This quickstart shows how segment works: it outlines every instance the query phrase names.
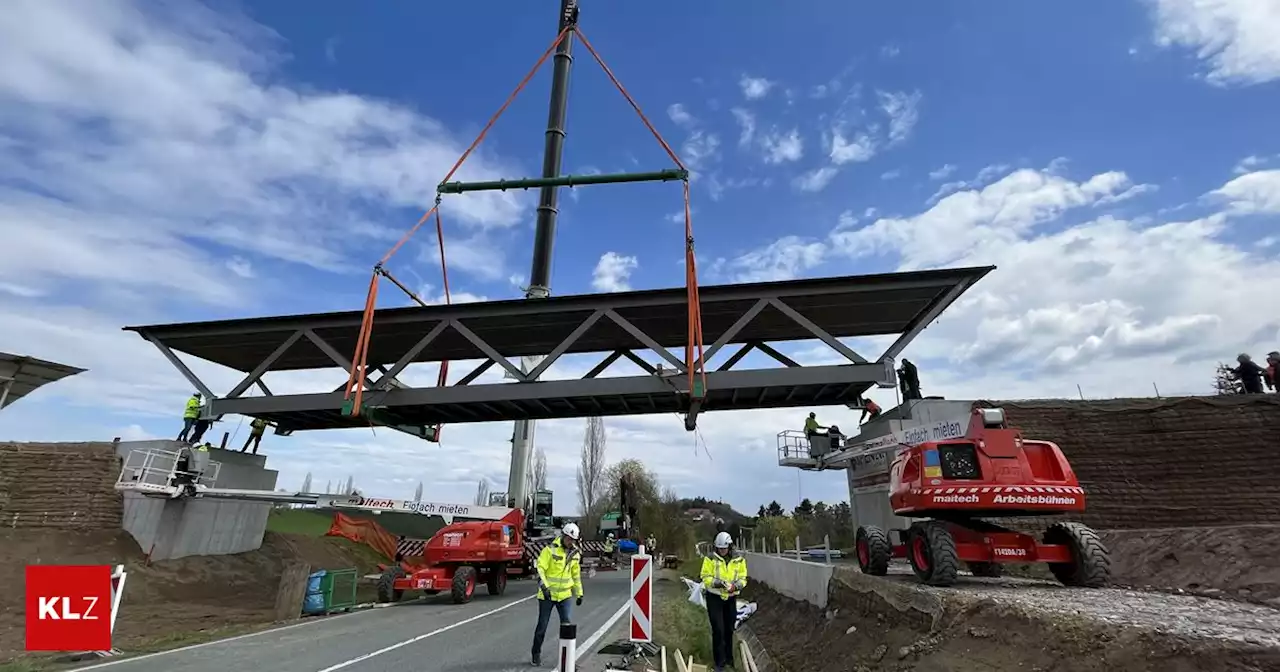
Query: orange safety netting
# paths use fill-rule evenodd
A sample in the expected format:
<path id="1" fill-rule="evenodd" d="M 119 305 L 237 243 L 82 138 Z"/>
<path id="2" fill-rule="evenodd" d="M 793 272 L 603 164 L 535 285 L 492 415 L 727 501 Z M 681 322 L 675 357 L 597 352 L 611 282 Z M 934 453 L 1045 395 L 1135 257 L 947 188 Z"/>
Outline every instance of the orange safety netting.
<path id="1" fill-rule="evenodd" d="M 700 398 L 705 394 L 706 380 L 703 358 L 703 340 L 687 168 L 645 115 L 642 110 L 577 26 L 571 25 L 562 30 L 458 159 L 442 180 L 441 185 L 450 181 L 498 120 L 561 42 L 571 33 L 576 35 L 669 157 L 686 175 L 683 184 L 685 231 L 686 282 L 688 307 L 688 328 L 685 358 L 690 395 Z M 376 310 L 379 276 L 385 276 L 422 307 L 429 305 L 392 276 L 384 266 L 390 259 L 434 214 L 446 304 L 451 302 L 440 211 L 441 199 L 438 194 L 435 203 L 397 243 L 393 245 L 374 267 L 345 395 L 350 415 L 357 416 L 361 413 L 368 370 L 368 353 Z M 448 361 L 442 361 L 437 382 L 438 387 L 447 384 Z M 438 427 L 435 437 L 440 437 Z"/>
<path id="2" fill-rule="evenodd" d="M 387 558 L 394 559 L 397 552 L 397 544 L 396 537 L 383 528 L 380 524 L 372 520 L 352 517 L 341 513 L 335 513 L 333 521 L 326 535 L 342 537 L 357 543 L 366 544 Z"/>

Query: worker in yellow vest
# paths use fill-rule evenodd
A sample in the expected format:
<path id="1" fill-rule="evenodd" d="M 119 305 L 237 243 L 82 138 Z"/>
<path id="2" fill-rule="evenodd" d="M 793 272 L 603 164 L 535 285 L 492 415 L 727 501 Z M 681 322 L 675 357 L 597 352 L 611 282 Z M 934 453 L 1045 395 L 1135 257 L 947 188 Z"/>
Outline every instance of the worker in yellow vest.
<path id="1" fill-rule="evenodd" d="M 747 565 L 745 559 L 734 549 L 732 536 L 727 532 L 721 531 L 714 538 L 714 554 L 704 557 L 700 573 L 711 629 L 713 659 L 716 672 L 723 672 L 724 668 L 733 664 L 734 658 L 733 637 L 737 619 L 737 596 L 745 588 L 747 581 Z"/>
<path id="2" fill-rule="evenodd" d="M 616 562 L 616 539 L 613 532 L 609 532 L 603 545 L 603 557 L 607 558 L 612 562 Z"/>
<path id="3" fill-rule="evenodd" d="M 581 554 L 578 548 L 580 533 L 578 525 L 571 522 L 564 526 L 560 535 L 540 553 L 536 563 L 536 573 L 539 586 L 537 596 L 539 613 L 531 650 L 532 666 L 541 666 L 541 652 L 552 609 L 556 609 L 560 624 L 571 622 L 571 600 L 576 598 L 576 605 L 581 605 L 583 600 L 583 590 L 580 567 Z"/>
<path id="4" fill-rule="evenodd" d="M 195 392 L 187 401 L 183 413 L 183 427 L 176 440 L 184 442 L 188 441 L 191 430 L 195 427 L 202 409 L 202 396 L 199 392 Z"/>
<path id="5" fill-rule="evenodd" d="M 254 418 L 250 424 L 250 434 L 240 452 L 244 453 L 248 450 L 251 444 L 253 448 L 252 454 L 256 455 L 266 429 L 269 425 L 268 421 L 260 418 Z"/>

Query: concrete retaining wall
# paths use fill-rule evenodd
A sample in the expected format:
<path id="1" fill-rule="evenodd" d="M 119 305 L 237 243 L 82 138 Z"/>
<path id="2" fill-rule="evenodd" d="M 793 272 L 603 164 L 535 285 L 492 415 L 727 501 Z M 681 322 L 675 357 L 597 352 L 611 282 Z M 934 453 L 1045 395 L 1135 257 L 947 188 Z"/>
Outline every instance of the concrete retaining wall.
<path id="1" fill-rule="evenodd" d="M 749 579 L 763 583 L 775 591 L 790 598 L 808 602 L 822 608 L 826 608 L 829 592 L 830 583 L 835 566 L 803 561 L 777 556 L 746 552 L 745 556 L 748 564 Z"/>
<path id="2" fill-rule="evenodd" d="M 198 555 L 225 555 L 255 550 L 261 546 L 268 516 L 272 507 L 271 503 L 212 499 L 172 500 L 145 497 L 136 493 L 125 493 L 122 526 L 155 561 Z M 213 449 L 210 458 L 222 465 L 214 487 L 259 490 L 274 490 L 278 472 L 265 468 L 265 456 Z M 176 451 L 178 444 L 169 440 L 118 443 L 118 452 L 122 458 L 132 450 L 160 449 Z"/>

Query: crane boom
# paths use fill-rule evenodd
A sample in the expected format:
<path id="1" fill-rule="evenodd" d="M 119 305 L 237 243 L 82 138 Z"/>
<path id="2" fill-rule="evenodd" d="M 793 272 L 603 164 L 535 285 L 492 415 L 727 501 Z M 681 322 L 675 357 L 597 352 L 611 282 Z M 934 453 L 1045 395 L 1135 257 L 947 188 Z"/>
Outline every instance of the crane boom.
<path id="1" fill-rule="evenodd" d="M 561 0 L 557 34 L 565 33 L 557 46 L 554 57 L 548 119 L 545 137 L 542 178 L 560 177 L 565 135 L 565 126 L 572 61 L 573 32 L 564 29 L 576 25 L 579 11 L 577 0 Z M 558 211 L 558 185 L 548 185 L 540 188 L 531 269 L 526 299 L 541 299 L 550 296 L 550 281 L 555 233 Z M 514 507 L 531 510 L 528 476 L 535 429 L 535 420 L 518 420 L 514 423 L 508 487 L 508 503 Z M 521 368 L 527 373 L 536 367 L 542 357 L 524 357 Z"/>

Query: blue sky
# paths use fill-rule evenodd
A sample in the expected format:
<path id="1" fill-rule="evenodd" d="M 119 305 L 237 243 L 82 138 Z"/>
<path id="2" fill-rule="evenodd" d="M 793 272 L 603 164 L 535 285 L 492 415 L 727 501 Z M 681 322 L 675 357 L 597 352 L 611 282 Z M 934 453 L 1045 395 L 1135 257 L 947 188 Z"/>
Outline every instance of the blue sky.
<path id="1" fill-rule="evenodd" d="M 1214 362 L 1280 348 L 1280 10 L 1268 0 L 1113 0 L 1069 3 L 583 3 L 582 29 L 663 135 L 694 171 L 692 201 L 703 283 L 865 273 L 910 268 L 997 264 L 998 268 L 905 353 L 923 366 L 925 392 L 972 398 L 1090 397 L 1208 392 Z M 0 415 L 0 436 L 21 440 L 75 440 L 169 435 L 188 386 L 151 347 L 118 329 L 131 324 L 355 308 L 362 304 L 369 268 L 430 204 L 435 185 L 554 36 L 557 3 L 315 3 L 163 4 L 115 0 L 86 4 L 17 2 L 0 22 L 0 230 L 10 251 L 0 265 L 0 349 L 82 365 L 90 372 L 46 389 Z M 681 196 L 677 184 L 586 187 L 562 194 L 552 289 L 557 294 L 674 286 L 683 282 Z M 509 424 L 458 427 L 444 447 L 354 430 L 268 440 L 284 486 L 354 477 L 368 492 L 406 497 L 420 479 L 436 501 L 467 501 L 481 477 L 504 487 Z M 643 456 L 680 493 L 724 498 L 746 510 L 773 498 L 794 503 L 797 477 L 774 463 L 774 435 L 804 416 L 800 409 L 705 416 L 701 430 L 714 459 L 694 456 L 691 438 L 672 417 L 610 419 L 611 457 Z M 445 197 L 445 234 L 455 301 L 516 297 L 529 270 L 533 192 Z M 585 50 L 577 45 L 564 168 L 573 173 L 658 170 L 671 164 Z M 550 68 L 543 69 L 465 166 L 463 180 L 536 175 L 541 158 Z M 538 428 L 561 509 L 569 511 L 583 421 L 557 421 Z M 430 301 L 442 295 L 432 229 L 427 227 L 388 264 Z M 805 497 L 844 499 L 843 478 L 828 474 L 800 477 Z M 280 377 L 272 388 L 307 392 L 345 377 L 334 371 Z M 814 364 L 830 356 L 810 344 L 795 344 L 788 352 Z M 215 387 L 235 384 L 232 373 L 197 364 Z M 592 364 L 571 358 L 552 372 L 563 378 Z M 825 419 L 852 426 L 845 409 L 818 409 Z M 877 356 L 883 338 L 855 343 Z M 407 303 L 388 286 L 383 306 Z M 241 432 L 238 418 L 217 431 Z"/>

